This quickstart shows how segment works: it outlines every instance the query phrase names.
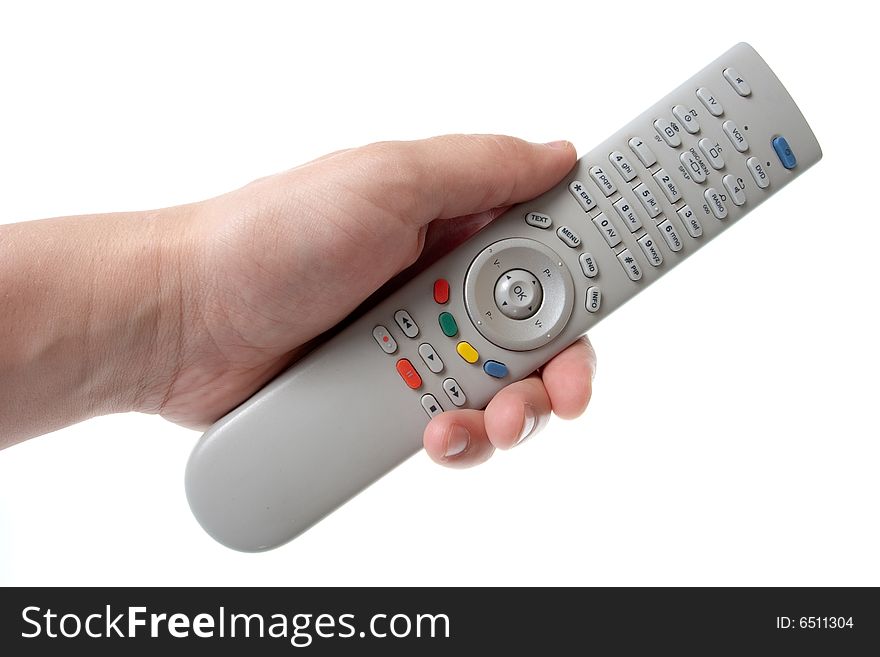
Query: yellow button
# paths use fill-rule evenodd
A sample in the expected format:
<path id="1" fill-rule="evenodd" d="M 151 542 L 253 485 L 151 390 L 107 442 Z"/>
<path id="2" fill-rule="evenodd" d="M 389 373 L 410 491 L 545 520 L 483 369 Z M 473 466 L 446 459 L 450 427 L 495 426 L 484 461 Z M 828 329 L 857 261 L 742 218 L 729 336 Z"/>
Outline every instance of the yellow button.
<path id="1" fill-rule="evenodd" d="M 479 358 L 479 355 L 477 351 L 472 345 L 465 341 L 460 341 L 457 346 L 457 351 L 464 360 L 469 363 L 476 363 Z"/>

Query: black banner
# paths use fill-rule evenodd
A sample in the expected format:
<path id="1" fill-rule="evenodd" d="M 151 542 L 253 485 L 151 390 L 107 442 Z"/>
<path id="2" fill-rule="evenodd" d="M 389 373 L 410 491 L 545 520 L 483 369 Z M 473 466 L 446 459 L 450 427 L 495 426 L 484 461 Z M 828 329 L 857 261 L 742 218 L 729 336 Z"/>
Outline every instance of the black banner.
<path id="1" fill-rule="evenodd" d="M 80 647 L 90 655 L 148 654 L 192 654 L 193 649 L 265 655 L 342 655 L 346 654 L 421 655 L 467 654 L 487 646 L 492 654 L 645 654 L 646 645 L 673 655 L 758 654 L 811 654 L 838 655 L 875 654 L 880 644 L 880 598 L 876 589 L 807 588 L 543 589 L 399 589 L 233 589 L 13 589 L 0 590 L 0 646 L 6 655 L 53 654 Z"/>

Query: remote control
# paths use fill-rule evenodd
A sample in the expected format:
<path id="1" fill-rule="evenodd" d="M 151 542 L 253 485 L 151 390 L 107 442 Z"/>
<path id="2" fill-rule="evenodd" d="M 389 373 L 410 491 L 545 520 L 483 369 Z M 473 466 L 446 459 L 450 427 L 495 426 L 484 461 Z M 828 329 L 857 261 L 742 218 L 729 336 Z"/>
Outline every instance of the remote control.
<path id="1" fill-rule="evenodd" d="M 455 408 L 483 408 L 501 388 L 532 373 L 598 322 L 822 158 L 820 146 L 797 106 L 772 71 L 750 45 L 741 42 L 579 160 L 563 181 L 536 199 L 519 204 L 361 316 L 215 424 L 198 442 L 186 468 L 186 491 L 191 508 L 206 532 L 225 545 L 245 552 L 271 549 L 292 539 L 420 449 L 425 426 L 433 415 Z"/>

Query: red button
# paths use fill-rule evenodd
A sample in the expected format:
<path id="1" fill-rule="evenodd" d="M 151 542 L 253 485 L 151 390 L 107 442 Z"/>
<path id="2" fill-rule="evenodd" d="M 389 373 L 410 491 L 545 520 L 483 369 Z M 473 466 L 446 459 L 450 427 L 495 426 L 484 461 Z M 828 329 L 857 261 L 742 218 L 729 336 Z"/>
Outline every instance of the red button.
<path id="1" fill-rule="evenodd" d="M 448 303 L 450 287 L 448 281 L 444 279 L 439 279 L 434 282 L 433 293 L 435 302 L 439 304 L 443 304 Z"/>
<path id="2" fill-rule="evenodd" d="M 422 384 L 422 379 L 411 363 L 408 359 L 401 359 L 397 361 L 396 368 L 398 372 L 408 387 L 412 389 L 418 389 Z"/>

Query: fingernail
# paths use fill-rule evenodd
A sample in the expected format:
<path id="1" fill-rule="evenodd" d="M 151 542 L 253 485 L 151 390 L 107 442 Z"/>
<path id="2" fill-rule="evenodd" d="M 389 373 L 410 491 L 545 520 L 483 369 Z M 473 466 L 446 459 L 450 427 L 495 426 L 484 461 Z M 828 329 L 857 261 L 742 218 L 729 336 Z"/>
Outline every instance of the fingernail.
<path id="1" fill-rule="evenodd" d="M 556 140 L 558 141 L 553 141 L 545 143 L 544 145 L 555 149 L 565 149 L 570 146 L 570 142 L 566 140 Z"/>
<path id="2" fill-rule="evenodd" d="M 453 425 L 449 431 L 444 456 L 447 458 L 455 456 L 460 454 L 466 450 L 468 446 L 470 437 L 469 432 L 463 427 L 459 425 Z"/>
<path id="3" fill-rule="evenodd" d="M 524 403 L 524 419 L 522 428 L 514 446 L 518 445 L 528 438 L 534 431 L 537 425 L 537 418 L 533 407 L 528 403 Z"/>

